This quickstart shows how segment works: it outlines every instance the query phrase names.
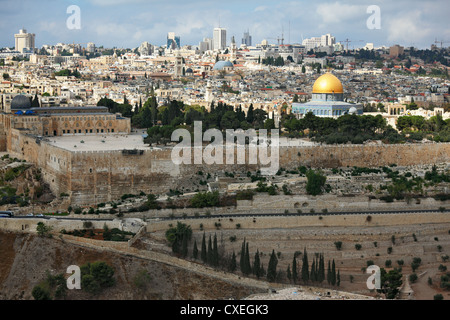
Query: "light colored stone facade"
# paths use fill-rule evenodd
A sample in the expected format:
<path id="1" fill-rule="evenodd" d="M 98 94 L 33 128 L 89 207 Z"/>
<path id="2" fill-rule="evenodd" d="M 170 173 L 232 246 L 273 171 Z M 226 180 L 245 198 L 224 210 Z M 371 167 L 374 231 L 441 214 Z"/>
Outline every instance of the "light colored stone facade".
<path id="1" fill-rule="evenodd" d="M 126 150 L 126 144 L 123 150 L 101 151 L 71 151 L 52 145 L 47 141 L 28 135 L 17 129 L 10 129 L 6 140 L 7 151 L 13 156 L 35 164 L 42 169 L 44 179 L 56 196 L 63 192 L 69 194 L 71 203 L 86 206 L 119 199 L 123 194 L 137 194 L 141 192 L 158 194 L 167 192 L 171 189 L 176 189 L 182 179 L 193 177 L 200 170 L 206 173 L 257 171 L 261 165 L 243 165 L 231 164 L 215 165 L 174 164 L 171 157 L 172 148 L 137 150 Z M 352 166 L 367 167 L 387 166 L 393 164 L 404 166 L 423 164 L 448 163 L 450 159 L 450 143 L 430 143 L 426 144 L 375 145 L 310 146 L 280 147 L 280 167 L 287 169 L 295 169 L 301 166 L 310 166 L 314 168 L 332 168 Z M 296 208 L 294 202 L 291 208 Z"/>

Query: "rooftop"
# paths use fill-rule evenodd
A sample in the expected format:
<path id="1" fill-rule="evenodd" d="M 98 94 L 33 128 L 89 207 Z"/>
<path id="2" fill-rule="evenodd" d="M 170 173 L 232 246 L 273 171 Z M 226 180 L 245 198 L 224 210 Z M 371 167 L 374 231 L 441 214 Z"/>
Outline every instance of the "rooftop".
<path id="1" fill-rule="evenodd" d="M 134 149 L 145 150 L 150 150 L 149 146 L 143 142 L 142 131 L 137 132 L 139 133 L 123 134 L 118 133 L 114 134 L 109 134 L 89 135 L 81 134 L 58 136 L 48 138 L 48 144 L 67 150 L 76 152 L 79 151 L 116 151 L 125 149 L 130 150 Z"/>

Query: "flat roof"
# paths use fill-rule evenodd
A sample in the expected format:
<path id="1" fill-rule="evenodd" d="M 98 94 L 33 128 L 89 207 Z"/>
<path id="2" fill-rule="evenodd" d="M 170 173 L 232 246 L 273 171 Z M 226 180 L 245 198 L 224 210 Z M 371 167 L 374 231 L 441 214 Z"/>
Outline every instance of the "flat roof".
<path id="1" fill-rule="evenodd" d="M 95 109 L 99 110 L 106 109 L 108 108 L 104 106 L 81 106 L 83 107 L 77 106 L 69 106 L 65 107 L 44 107 L 30 108 L 30 110 L 70 110 L 89 109 Z"/>
<path id="2" fill-rule="evenodd" d="M 117 133 L 89 134 L 73 134 L 60 136 L 48 137 L 45 140 L 51 145 L 67 150 L 75 152 L 84 151 L 113 151 L 126 149 L 150 150 L 149 144 L 144 144 L 141 129 L 138 133 L 126 134 Z M 151 149 L 159 149 L 154 147 Z"/>

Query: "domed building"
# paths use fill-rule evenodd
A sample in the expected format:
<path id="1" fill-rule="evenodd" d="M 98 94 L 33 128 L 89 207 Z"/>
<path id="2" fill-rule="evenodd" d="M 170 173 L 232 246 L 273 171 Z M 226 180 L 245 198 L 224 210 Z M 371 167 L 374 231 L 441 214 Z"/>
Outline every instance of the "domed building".
<path id="1" fill-rule="evenodd" d="M 26 110 L 31 108 L 31 102 L 30 98 L 24 95 L 19 95 L 21 94 L 17 95 L 11 100 L 11 110 Z"/>
<path id="2" fill-rule="evenodd" d="M 337 77 L 330 73 L 326 73 L 318 78 L 313 85 L 312 97 L 311 101 L 304 103 L 293 103 L 292 108 L 292 113 L 296 115 L 299 119 L 309 112 L 312 112 L 315 116 L 329 117 L 337 117 L 346 114 L 363 114 L 363 105 L 344 102 L 344 90 L 341 82 Z"/>
<path id="3" fill-rule="evenodd" d="M 216 62 L 213 68 L 213 70 L 228 70 L 226 71 L 232 70 L 234 66 L 232 62 L 228 61 L 220 61 Z"/>

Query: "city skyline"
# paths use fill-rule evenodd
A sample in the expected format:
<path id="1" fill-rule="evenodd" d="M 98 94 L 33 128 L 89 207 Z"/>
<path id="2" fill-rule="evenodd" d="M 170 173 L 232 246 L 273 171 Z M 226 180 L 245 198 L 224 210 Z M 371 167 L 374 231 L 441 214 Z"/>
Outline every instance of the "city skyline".
<path id="1" fill-rule="evenodd" d="M 119 0 L 93 0 L 35 1 L 25 0 L 19 1 L 1 0 L 0 26 L 3 31 L 0 36 L 0 47 L 14 47 L 14 34 L 23 28 L 36 35 L 36 47 L 61 43 L 77 43 L 86 44 L 93 41 L 97 46 L 131 48 L 135 48 L 145 41 L 157 45 L 166 44 L 168 32 L 175 32 L 181 39 L 182 45 L 198 45 L 203 38 L 212 38 L 214 28 L 219 27 L 227 29 L 227 45 L 233 35 L 237 39 L 241 39 L 244 33 L 249 30 L 254 45 L 265 39 L 276 44 L 278 39 L 284 37 L 284 43 L 302 43 L 303 39 L 331 33 L 336 37 L 336 42 L 343 42 L 347 39 L 351 40 L 349 48 L 362 47 L 367 43 L 374 43 L 375 47 L 383 45 L 389 46 L 397 44 L 407 47 L 428 48 L 436 41 L 443 41 L 445 46 L 449 46 L 450 36 L 450 27 L 447 21 L 446 13 L 450 7 L 449 1 L 439 0 L 423 2 L 419 1 L 377 1 L 323 1 L 312 3 L 301 1 L 279 1 L 275 3 L 267 1 L 248 1 L 244 3 L 233 0 L 226 2 L 196 0 L 186 3 L 176 0 L 165 1 Z M 71 16 L 66 9 L 74 4 L 80 8 L 81 29 L 68 29 L 65 22 Z M 366 13 L 369 5 L 377 5 L 380 9 L 381 24 L 379 29 L 368 29 L 367 22 L 372 13 Z"/>

